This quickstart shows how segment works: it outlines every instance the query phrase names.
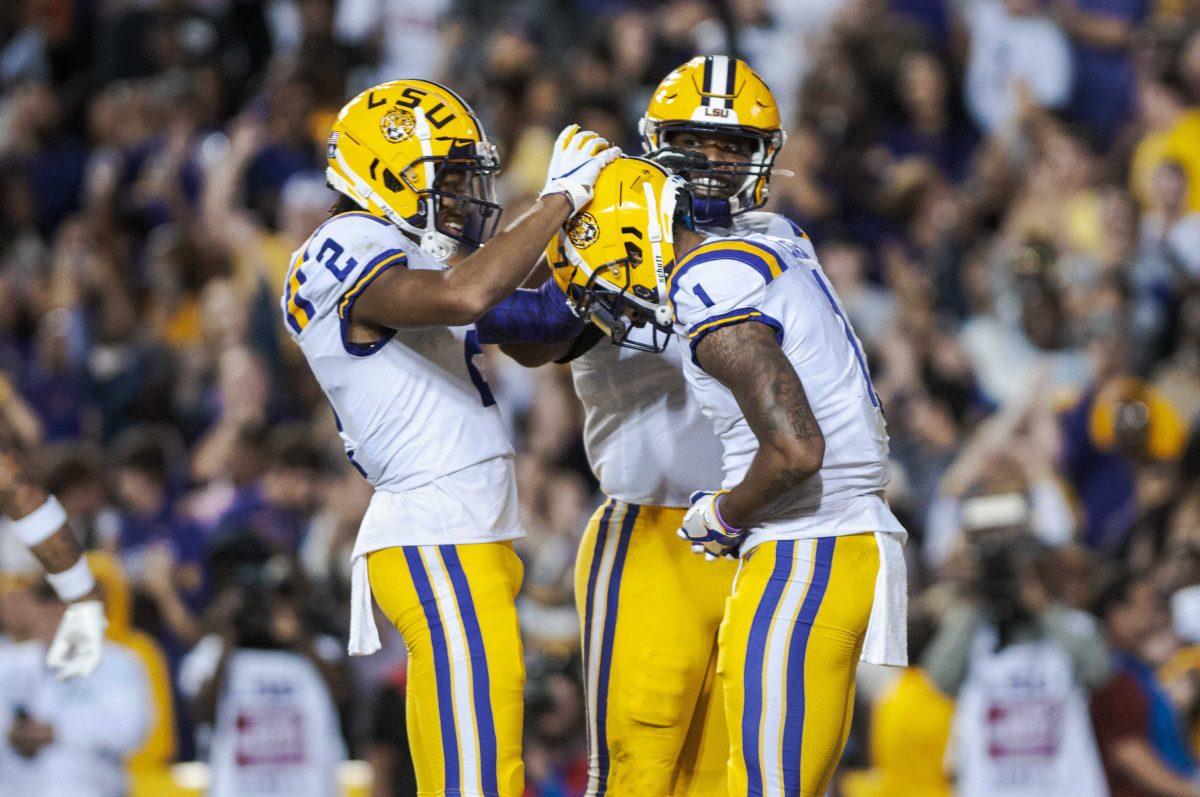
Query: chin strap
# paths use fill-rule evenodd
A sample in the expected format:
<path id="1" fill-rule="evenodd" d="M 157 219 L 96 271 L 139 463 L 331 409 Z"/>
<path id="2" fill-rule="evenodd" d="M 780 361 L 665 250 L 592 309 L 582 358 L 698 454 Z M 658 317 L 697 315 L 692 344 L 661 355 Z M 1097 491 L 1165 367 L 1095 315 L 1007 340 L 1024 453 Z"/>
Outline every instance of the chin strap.
<path id="1" fill-rule="evenodd" d="M 718 227 L 724 229 L 730 229 L 733 225 L 732 213 L 733 209 L 731 200 L 694 196 L 692 201 L 693 213 L 696 225 L 700 227 Z"/>

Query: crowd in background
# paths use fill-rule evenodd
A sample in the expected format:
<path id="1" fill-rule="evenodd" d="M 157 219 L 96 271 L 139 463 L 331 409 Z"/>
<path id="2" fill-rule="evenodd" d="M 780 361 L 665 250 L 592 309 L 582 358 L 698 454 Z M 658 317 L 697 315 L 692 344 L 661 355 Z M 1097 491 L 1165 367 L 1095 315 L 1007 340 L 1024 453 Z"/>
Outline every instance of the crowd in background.
<path id="1" fill-rule="evenodd" d="M 324 218 L 333 199 L 322 173 L 331 117 L 355 92 L 387 78 L 426 77 L 446 82 L 471 102 L 504 159 L 497 189 L 513 219 L 541 189 L 549 146 L 561 126 L 574 121 L 638 153 L 637 123 L 658 80 L 695 54 L 737 53 L 761 73 L 781 104 L 787 132 L 767 206 L 805 228 L 866 349 L 887 417 L 893 463 L 889 501 L 910 531 L 911 659 L 925 668 L 861 673 L 858 716 L 836 786 L 848 795 L 947 794 L 955 761 L 961 793 L 971 793 L 977 757 L 1020 765 L 1046 752 L 1070 720 L 989 694 L 986 673 L 1011 647 L 1034 661 L 1048 643 L 1070 661 L 1068 681 L 1112 795 L 1199 794 L 1200 636 L 1200 5 L 1193 0 L 512 0 L 17 0 L 0 4 L 0 431 L 29 451 L 104 576 L 113 639 L 140 660 L 150 724 L 120 749 L 144 794 L 170 760 L 217 759 L 232 727 L 216 705 L 234 674 L 230 656 L 241 648 L 279 653 L 253 666 L 307 662 L 308 710 L 332 717 L 320 756 L 366 758 L 375 765 L 377 794 L 413 794 L 403 721 L 404 655 L 394 633 L 375 657 L 346 659 L 349 550 L 371 489 L 342 456 L 332 412 L 282 325 L 278 303 L 289 255 Z M 489 351 L 490 381 L 517 444 L 526 574 L 521 604 L 529 670 L 526 756 L 530 795 L 580 795 L 587 774 L 572 572 L 575 545 L 598 498 L 580 441 L 581 414 L 566 367 L 527 370 Z M 20 553 L 5 542 L 4 659 L 17 668 L 16 644 L 38 637 L 43 598 Z M 8 761 L 33 762 L 53 743 L 53 722 L 0 705 L 0 792 Z M 966 717 L 983 693 L 993 711 Z M 988 750 L 971 752 L 977 734 L 989 734 Z"/>

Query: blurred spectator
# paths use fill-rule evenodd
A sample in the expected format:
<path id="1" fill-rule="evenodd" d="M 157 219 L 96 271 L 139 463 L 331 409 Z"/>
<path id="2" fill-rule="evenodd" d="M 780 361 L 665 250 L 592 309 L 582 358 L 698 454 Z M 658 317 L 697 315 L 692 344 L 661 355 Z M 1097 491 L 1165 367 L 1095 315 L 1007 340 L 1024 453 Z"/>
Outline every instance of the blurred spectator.
<path id="1" fill-rule="evenodd" d="M 205 598 L 204 541 L 197 524 L 179 513 L 168 467 L 168 457 L 162 437 L 153 428 L 134 428 L 127 430 L 117 442 L 116 492 L 121 509 L 115 550 L 149 616 L 141 622 L 152 628 L 174 662 L 199 638 L 201 631 L 197 615 Z"/>
<path id="2" fill-rule="evenodd" d="M 970 537 L 984 534 L 990 529 L 1009 526 L 1027 527 L 1032 535 L 1048 546 L 1061 546 L 1073 541 L 1075 529 L 1073 512 L 1059 482 L 1055 467 L 1058 457 L 1058 437 L 1054 417 L 1048 406 L 1043 383 L 1023 402 L 1013 402 L 979 425 L 943 478 L 938 495 L 930 507 L 923 552 L 929 566 L 941 569 L 956 550 L 961 550 Z"/>
<path id="3" fill-rule="evenodd" d="M 197 721 L 212 725 L 209 760 L 213 770 L 213 797 L 271 797 L 296 796 L 329 797 L 338 794 L 337 765 L 346 755 L 337 709 L 347 696 L 345 676 L 328 641 L 314 635 L 301 609 L 304 594 L 285 566 L 261 569 L 243 566 L 238 582 L 217 599 L 229 607 L 229 621 L 221 636 L 209 636 L 190 654 L 181 677 Z"/>
<path id="4" fill-rule="evenodd" d="M 98 447 L 85 443 L 68 443 L 48 453 L 45 480 L 47 491 L 56 496 L 68 515 L 70 524 L 85 549 L 113 549 L 119 540 L 121 519 L 118 511 L 110 502 L 103 450 Z"/>
<path id="5" fill-rule="evenodd" d="M 104 797 L 124 793 L 129 784 L 123 761 L 142 745 L 149 723 L 151 703 L 145 668 L 128 650 L 115 643 L 108 643 L 98 669 L 88 678 L 61 682 L 45 668 L 45 651 L 65 608 L 44 580 L 32 585 L 5 595 L 5 624 L 10 637 L 21 644 L 8 644 L 0 657 L 0 728 L 4 728 L 4 743 L 0 745 L 0 788 L 5 794 L 74 797 Z"/>
<path id="6" fill-rule="evenodd" d="M 406 670 L 398 667 L 378 694 L 375 701 L 367 756 L 373 771 L 372 797 L 410 797 L 417 793 L 416 777 L 412 759 L 406 719 Z"/>
<path id="7" fill-rule="evenodd" d="M 1174 161 L 1182 167 L 1187 211 L 1200 212 L 1200 149 L 1195 143 L 1200 137 L 1200 100 L 1190 98 L 1177 77 L 1169 73 L 1155 79 L 1145 79 L 1139 87 L 1140 114 L 1145 132 L 1134 152 L 1131 167 L 1132 188 L 1144 207 L 1154 208 L 1157 193 L 1155 184 L 1157 168 L 1165 162 Z"/>
<path id="8" fill-rule="evenodd" d="M 335 24 L 338 38 L 348 44 L 376 50 L 380 53 L 373 71 L 359 80 L 357 89 L 347 91 L 348 95 L 381 81 L 420 75 L 436 80 L 441 80 L 448 65 L 446 61 L 460 33 L 461 23 L 446 16 L 452 4 L 450 0 L 347 0 L 336 4 Z"/>
<path id="9" fill-rule="evenodd" d="M 1068 101 L 1073 79 L 1073 60 L 1067 38 L 1050 16 L 1046 15 L 1035 0 L 980 0 L 969 6 L 968 19 L 971 41 L 965 81 L 967 105 L 977 126 L 987 134 L 1000 133 L 1017 119 L 1020 104 L 1035 104 L 1047 108 L 1060 108 Z"/>
<path id="10" fill-rule="evenodd" d="M 147 633 L 133 626 L 132 595 L 115 558 L 103 552 L 94 551 L 88 554 L 88 559 L 103 597 L 108 624 L 107 635 L 113 642 L 123 646 L 140 661 L 146 672 L 149 695 L 146 736 L 142 744 L 127 760 L 130 777 L 130 793 L 136 795 L 165 791 L 171 781 L 169 767 L 179 752 L 177 720 L 173 698 L 173 681 L 167 660 L 160 645 Z"/>
<path id="11" fill-rule="evenodd" d="M 894 125 L 885 133 L 884 144 L 895 158 L 920 157 L 933 162 L 941 172 L 953 182 L 960 182 L 968 176 L 971 158 L 977 140 L 952 101 L 951 87 L 944 62 L 929 52 L 914 52 L 905 56 L 899 66 L 896 92 L 903 110 L 903 122 Z"/>
<path id="12" fill-rule="evenodd" d="M 1080 499 L 1084 516 L 1084 543 L 1097 548 L 1114 549 L 1123 546 L 1132 527 L 1150 511 L 1152 494 L 1138 489 L 1160 464 L 1178 458 L 1185 441 L 1185 430 L 1174 408 L 1152 388 L 1138 379 L 1123 375 L 1124 341 L 1108 341 L 1095 344 L 1093 351 L 1098 361 L 1096 383 L 1062 415 L 1064 473 Z"/>
<path id="13" fill-rule="evenodd" d="M 582 670 L 577 657 L 557 659 L 544 657 L 534 660 L 528 670 L 526 690 L 527 723 L 524 753 L 526 764 L 526 797 L 553 797 L 566 794 L 583 794 L 587 787 L 588 777 L 587 752 L 586 745 L 575 730 L 583 721 L 583 689 L 579 679 Z"/>
<path id="14" fill-rule="evenodd" d="M 1023 536 L 1029 532 L 1014 527 L 992 531 L 974 546 L 975 604 L 951 610 L 923 660 L 938 688 L 957 697 L 953 754 L 957 772 L 957 793 L 965 797 L 1006 795 L 1105 795 L 1104 774 L 1088 714 L 1088 694 L 1110 677 L 1104 640 L 1095 622 L 1087 614 L 1052 603 L 1037 568 L 1039 553 Z"/>
<path id="15" fill-rule="evenodd" d="M 230 504 L 218 520 L 212 537 L 217 540 L 245 531 L 251 531 L 272 546 L 284 551 L 297 551 L 304 542 L 320 499 L 323 480 L 328 471 L 328 463 L 323 450 L 310 442 L 305 429 L 284 427 L 275 430 L 268 440 L 265 467 L 260 479 L 237 488 Z"/>
<path id="16" fill-rule="evenodd" d="M 1148 578 L 1127 575 L 1119 578 L 1102 593 L 1097 609 L 1114 652 L 1115 677 L 1093 696 L 1092 709 L 1096 733 L 1113 797 L 1162 797 L 1166 795 L 1192 796 L 1200 794 L 1195 757 L 1187 743 L 1179 714 L 1154 671 L 1154 663 L 1149 658 L 1157 637 L 1165 632 L 1164 607 L 1152 581 Z"/>
<path id="17" fill-rule="evenodd" d="M 1200 280 L 1200 211 L 1188 207 L 1188 175 L 1183 164 L 1176 160 L 1165 160 L 1157 166 L 1152 176 L 1150 187 L 1150 209 L 1143 217 L 1140 232 L 1140 257 L 1134 279 L 1149 284 L 1148 288 L 1160 297 L 1171 295 L 1175 279 Z"/>
<path id="18" fill-rule="evenodd" d="M 1070 111 L 1073 117 L 1088 129 L 1095 143 L 1103 145 L 1111 142 L 1132 113 L 1135 90 L 1132 50 L 1135 28 L 1146 16 L 1149 4 L 1144 0 L 1057 0 L 1052 5 L 1053 15 L 1072 41 L 1076 73 Z"/>

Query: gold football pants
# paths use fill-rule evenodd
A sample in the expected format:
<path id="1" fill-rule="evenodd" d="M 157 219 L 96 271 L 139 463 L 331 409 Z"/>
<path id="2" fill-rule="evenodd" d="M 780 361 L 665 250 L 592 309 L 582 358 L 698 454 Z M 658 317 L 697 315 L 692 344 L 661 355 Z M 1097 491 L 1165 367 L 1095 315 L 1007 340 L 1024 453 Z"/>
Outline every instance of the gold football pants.
<path id="1" fill-rule="evenodd" d="M 717 636 L 737 565 L 731 559 L 708 563 L 676 535 L 685 510 L 627 504 L 609 499 L 597 510 L 586 529 L 576 562 L 576 597 L 582 628 L 589 749 L 589 795 L 620 797 L 664 797 L 668 795 L 725 796 L 728 746 L 721 695 L 716 683 Z"/>
<path id="2" fill-rule="evenodd" d="M 374 599 L 403 637 L 409 654 L 406 711 L 408 731 L 420 797 L 520 797 L 524 789 L 524 770 L 521 758 L 524 675 L 523 654 L 515 605 L 523 574 L 522 565 L 508 542 L 478 544 L 392 547 L 369 554 L 368 569 Z"/>
<path id="3" fill-rule="evenodd" d="M 873 534 L 764 543 L 756 547 L 742 561 L 721 629 L 718 673 L 724 695 L 730 738 L 728 794 L 732 797 L 820 797 L 824 794 L 846 742 L 852 719 L 856 670 L 872 608 L 880 554 Z"/>

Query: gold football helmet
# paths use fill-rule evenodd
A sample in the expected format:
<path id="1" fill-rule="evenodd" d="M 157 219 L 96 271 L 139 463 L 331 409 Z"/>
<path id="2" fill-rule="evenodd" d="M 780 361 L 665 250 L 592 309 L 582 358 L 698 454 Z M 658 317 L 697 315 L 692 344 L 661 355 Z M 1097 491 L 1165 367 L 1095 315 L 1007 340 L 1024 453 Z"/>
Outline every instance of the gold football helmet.
<path id="1" fill-rule="evenodd" d="M 369 212 L 385 218 L 420 241 L 422 250 L 441 261 L 452 255 L 460 242 L 475 247 L 490 238 L 498 226 L 502 208 L 495 201 L 493 177 L 501 165 L 495 148 L 487 139 L 481 124 L 465 101 L 449 88 L 431 81 L 411 79 L 386 82 L 361 93 L 344 106 L 336 118 L 328 141 L 326 178 L 329 185 Z"/>
<path id="2" fill-rule="evenodd" d="M 770 174 L 775 157 L 786 139 L 775 99 L 765 83 L 744 61 L 726 56 L 700 56 L 675 69 L 659 84 L 639 125 L 646 155 L 682 173 L 696 187 L 697 217 L 731 216 L 761 207 L 768 199 Z M 669 134 L 675 132 L 718 133 L 750 139 L 753 149 L 748 160 L 743 162 L 714 162 L 695 152 L 689 153 L 670 147 Z M 728 203 L 727 212 L 715 209 L 709 214 L 700 207 L 709 202 Z M 718 196 L 706 197 L 700 186 L 711 185 L 713 191 L 731 182 Z"/>
<path id="3" fill-rule="evenodd" d="M 618 345 L 655 352 L 665 349 L 671 333 L 670 311 L 667 305 L 666 280 L 675 263 L 674 226 L 677 222 L 692 229 L 691 196 L 685 181 L 658 164 L 642 158 L 620 157 L 604 168 L 595 184 L 593 198 L 582 211 L 573 215 L 545 251 L 555 279 L 577 314 L 600 327 Z M 649 324 L 654 328 L 649 342 L 629 340 L 630 330 Z"/>

